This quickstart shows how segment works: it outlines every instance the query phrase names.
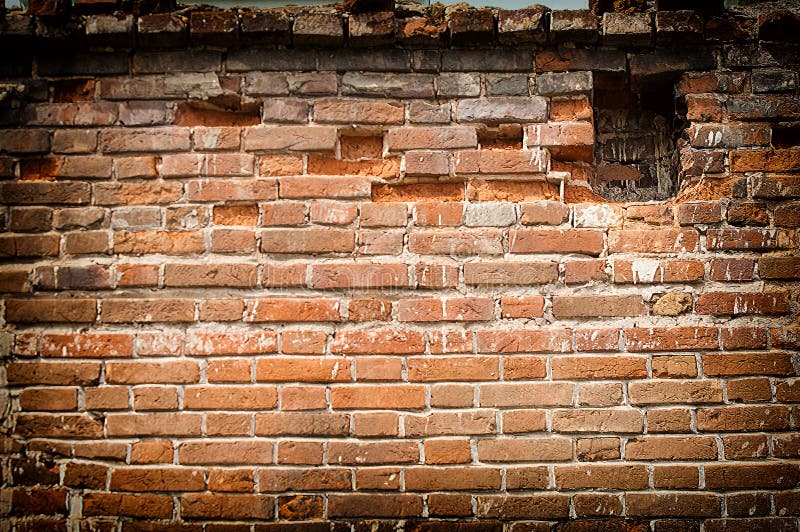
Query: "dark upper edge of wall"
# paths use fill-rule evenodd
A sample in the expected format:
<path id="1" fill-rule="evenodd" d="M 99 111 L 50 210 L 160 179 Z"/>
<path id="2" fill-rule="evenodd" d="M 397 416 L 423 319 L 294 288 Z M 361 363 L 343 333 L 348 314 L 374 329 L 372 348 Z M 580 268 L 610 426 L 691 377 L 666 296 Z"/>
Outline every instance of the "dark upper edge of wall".
<path id="1" fill-rule="evenodd" d="M 393 10 L 350 12 L 342 4 L 318 8 L 238 9 L 216 9 L 205 6 L 192 6 L 171 12 L 134 15 L 118 11 L 111 14 L 64 14 L 52 16 L 66 0 L 35 0 L 28 13 L 8 12 L 0 21 L 0 43 L 22 45 L 34 44 L 76 47 L 151 48 L 176 48 L 190 46 L 234 47 L 256 45 L 348 47 L 386 46 L 423 47 L 448 47 L 501 46 L 533 48 L 567 42 L 590 46 L 605 45 L 618 48 L 645 49 L 657 46 L 688 45 L 703 43 L 746 42 L 761 38 L 765 26 L 778 22 L 800 28 L 800 6 L 792 2 L 770 2 L 745 8 L 712 13 L 689 10 L 630 12 L 608 12 L 598 15 L 592 10 L 552 10 L 538 5 L 518 10 L 480 8 L 444 8 L 439 4 L 429 8 L 400 2 Z M 800 35 L 790 36 L 788 41 L 800 43 Z M 107 7 L 117 9 L 114 0 Z"/>

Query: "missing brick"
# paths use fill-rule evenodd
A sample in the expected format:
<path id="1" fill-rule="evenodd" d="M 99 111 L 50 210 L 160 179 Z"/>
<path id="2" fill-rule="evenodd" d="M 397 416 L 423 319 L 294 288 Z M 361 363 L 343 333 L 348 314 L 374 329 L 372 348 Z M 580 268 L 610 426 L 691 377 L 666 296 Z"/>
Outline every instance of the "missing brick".
<path id="1" fill-rule="evenodd" d="M 479 144 L 482 149 L 513 149 L 518 150 L 522 149 L 523 137 L 523 130 L 521 124 L 502 124 L 496 127 L 480 127 L 477 132 Z"/>
<path id="2" fill-rule="evenodd" d="M 796 146 L 800 146 L 800 122 L 794 122 L 790 123 L 782 123 L 772 127 L 772 145 L 776 148 L 791 148 Z"/>
<path id="3" fill-rule="evenodd" d="M 237 98 L 223 96 L 212 100 L 193 100 L 178 103 L 175 112 L 173 123 L 180 126 L 206 126 L 211 127 L 234 126 L 248 126 L 261 124 L 261 106 L 256 102 L 243 102 Z"/>
<path id="4" fill-rule="evenodd" d="M 631 81 L 626 76 L 617 74 L 596 74 L 595 82 L 594 109 L 596 136 L 595 151 L 596 173 L 594 179 L 594 191 L 606 198 L 617 201 L 640 201 L 663 200 L 673 196 L 678 187 L 677 156 L 677 145 L 684 123 L 677 117 L 673 93 L 675 79 L 662 77 L 640 79 Z"/>

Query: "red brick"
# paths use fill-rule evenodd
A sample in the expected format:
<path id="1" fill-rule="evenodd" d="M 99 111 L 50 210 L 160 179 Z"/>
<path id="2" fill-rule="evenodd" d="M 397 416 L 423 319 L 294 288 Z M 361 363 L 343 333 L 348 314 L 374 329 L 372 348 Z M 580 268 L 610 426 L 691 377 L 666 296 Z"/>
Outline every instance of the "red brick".
<path id="1" fill-rule="evenodd" d="M 549 161 L 549 151 L 541 150 L 538 146 L 530 150 L 506 150 L 502 149 L 496 150 L 489 149 L 473 150 L 456 152 L 454 161 L 455 173 L 459 175 L 480 174 L 498 175 L 509 174 L 522 174 L 526 175 L 546 173 Z"/>
<path id="2" fill-rule="evenodd" d="M 133 355 L 133 336 L 126 334 L 46 334 L 41 337 L 40 348 L 40 355 L 46 357 L 85 358 L 106 358 L 129 357 Z"/>
<path id="3" fill-rule="evenodd" d="M 500 255 L 504 252 L 502 239 L 503 235 L 501 231 L 496 229 L 463 229 L 458 231 L 452 230 L 419 230 L 409 235 L 408 248 L 410 252 L 425 255 Z"/>
<path id="4" fill-rule="evenodd" d="M 665 493 L 637 493 L 626 495 L 626 503 L 629 516 L 643 516 L 656 517 L 660 516 L 673 517 L 679 516 L 686 517 L 712 517 L 720 515 L 720 498 L 712 494 L 690 493 L 681 493 L 677 494 Z"/>
<path id="5" fill-rule="evenodd" d="M 129 392 L 127 388 L 123 386 L 104 386 L 100 387 L 87 389 L 84 391 L 85 397 L 86 409 L 99 411 L 108 410 L 128 410 L 130 406 Z"/>
<path id="6" fill-rule="evenodd" d="M 314 102 L 314 121 L 320 123 L 337 123 L 350 124 L 354 123 L 377 124 L 401 124 L 404 119 L 404 106 L 402 102 L 390 100 L 379 100 L 375 101 L 348 99 L 322 99 Z"/>
<path id="7" fill-rule="evenodd" d="M 670 380 L 664 381 L 633 382 L 628 385 L 628 397 L 631 404 L 671 404 L 722 403 L 722 384 L 718 381 L 680 381 Z"/>
<path id="8" fill-rule="evenodd" d="M 696 489 L 699 484 L 699 471 L 697 467 L 683 466 L 654 466 L 653 483 L 655 488 L 678 489 Z"/>
<path id="9" fill-rule="evenodd" d="M 178 408 L 179 400 L 177 387 L 157 386 L 138 386 L 133 389 L 133 402 L 135 411 L 160 411 L 175 410 Z"/>
<path id="10" fill-rule="evenodd" d="M 718 329 L 711 327 L 673 327 L 671 328 L 633 328 L 624 330 L 626 348 L 630 351 L 640 352 L 686 350 L 716 350 L 718 346 Z"/>
<path id="11" fill-rule="evenodd" d="M 706 474 L 706 487 L 712 489 L 754 489 L 758 488 L 767 489 L 787 489 L 795 486 L 800 478 L 800 471 L 795 463 L 771 463 L 739 464 L 709 464 L 705 466 Z"/>
<path id="12" fill-rule="evenodd" d="M 728 392 L 728 400 L 735 402 L 769 402 L 772 398 L 772 391 L 769 379 L 765 377 L 755 377 L 751 378 L 729 380 L 727 384 Z"/>
<path id="13" fill-rule="evenodd" d="M 760 257 L 758 262 L 759 268 L 759 276 L 763 279 L 792 280 L 800 279 L 800 258 L 792 257 Z"/>
<path id="14" fill-rule="evenodd" d="M 109 414 L 106 418 L 106 434 L 110 437 L 153 436 L 171 436 L 200 437 L 202 417 L 200 414 L 168 413 L 128 414 L 120 413 L 118 414 Z"/>
<path id="15" fill-rule="evenodd" d="M 196 362 L 189 360 L 171 360 L 162 362 L 128 361 L 110 362 L 106 363 L 106 382 L 113 384 L 177 383 L 190 383 L 199 381 L 199 368 Z"/>
<path id="16" fill-rule="evenodd" d="M 414 410 L 424 408 L 426 400 L 424 386 L 412 385 L 396 385 L 374 386 L 360 385 L 348 387 L 333 387 L 331 391 L 331 406 L 335 409 L 393 409 Z"/>
<path id="17" fill-rule="evenodd" d="M 277 458 L 279 464 L 312 465 L 318 465 L 322 464 L 323 454 L 323 442 L 285 441 L 278 442 Z"/>
<path id="18" fill-rule="evenodd" d="M 370 412 L 370 413 L 353 414 L 353 435 L 360 438 L 367 437 L 396 437 L 399 432 L 399 417 L 397 413 L 389 412 Z"/>
<path id="19" fill-rule="evenodd" d="M 333 299 L 270 298 L 246 300 L 245 321 L 250 322 L 308 322 L 341 321 L 340 301 Z"/>
<path id="20" fill-rule="evenodd" d="M 527 409 L 525 410 L 515 410 L 505 411 L 502 413 L 503 429 L 503 434 L 542 432 L 546 430 L 546 412 L 543 410 L 535 410 Z"/>
<path id="21" fill-rule="evenodd" d="M 545 284 L 555 282 L 558 277 L 558 271 L 557 264 L 553 262 L 502 262 L 500 263 L 468 263 L 464 265 L 464 279 L 466 284 L 477 285 L 522 285 Z"/>
<path id="22" fill-rule="evenodd" d="M 425 459 L 425 464 L 460 464 L 471 462 L 470 445 L 469 440 L 465 439 L 433 439 L 424 441 Z"/>
<path id="23" fill-rule="evenodd" d="M 695 202 L 679 204 L 677 212 L 678 222 L 682 225 L 705 224 L 712 224 L 722 222 L 722 210 L 720 202 L 706 201 L 701 202 Z"/>
<path id="24" fill-rule="evenodd" d="M 162 231 L 142 231 L 140 232 L 115 232 L 114 252 L 122 254 L 144 255 L 151 254 L 184 255 L 203 253 L 205 246 L 202 233 L 191 231 L 166 232 Z"/>
<path id="25" fill-rule="evenodd" d="M 417 354 L 425 352 L 425 341 L 423 335 L 419 331 L 386 329 L 378 329 L 366 331 L 355 330 L 336 331 L 330 352 L 338 354 Z"/>
<path id="26" fill-rule="evenodd" d="M 577 329 L 575 333 L 576 351 L 617 351 L 619 348 L 620 330 L 616 329 Z"/>
<path id="27" fill-rule="evenodd" d="M 487 321 L 492 319 L 494 306 L 493 300 L 486 298 L 453 298 L 444 300 L 423 298 L 416 299 L 406 299 L 398 301 L 398 321 L 434 322 L 439 321 Z"/>
<path id="28" fill-rule="evenodd" d="M 517 496 L 497 495 L 477 496 L 477 510 L 476 515 L 483 518 L 499 518 L 508 520 L 537 519 L 566 519 L 569 514 L 570 496 L 562 494 L 546 495 L 521 495 Z"/>
<path id="29" fill-rule="evenodd" d="M 509 331 L 489 330 L 477 331 L 477 347 L 479 352 L 492 353 L 524 353 L 553 352 L 571 352 L 571 331 L 567 329 L 550 329 L 548 330 L 513 330 Z"/>
<path id="30" fill-rule="evenodd" d="M 543 462 L 568 461 L 572 459 L 572 444 L 570 439 L 559 437 L 534 437 L 530 438 L 511 438 L 483 439 L 478 441 L 478 459 L 483 462 Z"/>
<path id="31" fill-rule="evenodd" d="M 350 361 L 344 358 L 336 357 L 317 358 L 307 357 L 293 357 L 282 358 L 262 358 L 256 361 L 256 381 L 262 382 L 346 382 L 351 380 L 350 369 Z"/>
<path id="32" fill-rule="evenodd" d="M 417 436 L 430 437 L 435 436 L 451 436 L 471 434 L 490 434 L 495 432 L 496 428 L 495 413 L 489 410 L 476 410 L 469 412 L 435 412 L 430 414 L 414 416 L 409 415 L 404 418 L 406 435 L 410 437 Z"/>
<path id="33" fill-rule="evenodd" d="M 767 439 L 765 435 L 735 435 L 733 436 L 726 436 L 722 438 L 725 458 L 731 460 L 736 460 L 758 458 L 766 458 L 768 451 Z"/>
<path id="34" fill-rule="evenodd" d="M 64 411 L 77 410 L 77 389 L 71 388 L 30 388 L 22 390 L 19 396 L 19 400 L 21 408 L 26 411 Z"/>
<path id="35" fill-rule="evenodd" d="M 151 491 L 204 491 L 206 486 L 204 471 L 199 469 L 181 468 L 116 468 L 111 475 L 109 489 L 113 491 L 128 491 L 132 492 Z"/>
<path id="36" fill-rule="evenodd" d="M 163 322 L 189 322 L 194 320 L 194 301 L 186 299 L 106 299 L 102 301 L 101 321 L 108 323 Z"/>
<path id="37" fill-rule="evenodd" d="M 406 175 L 432 176 L 448 176 L 450 173 L 450 159 L 447 152 L 419 150 L 407 152 L 405 157 L 406 165 Z"/>
<path id="38" fill-rule="evenodd" d="M 184 390 L 184 409 L 189 410 L 263 410 L 275 408 L 277 404 L 277 389 L 272 386 L 251 386 L 187 386 Z"/>
<path id="39" fill-rule="evenodd" d="M 416 442 L 398 440 L 397 441 L 363 442 L 328 442 L 328 459 L 329 463 L 341 465 L 352 465 L 361 464 L 366 465 L 389 464 L 418 463 L 420 458 L 419 448 Z"/>
<path id="40" fill-rule="evenodd" d="M 707 246 L 709 250 L 750 250 L 754 251 L 778 249 L 788 249 L 797 246 L 798 240 L 797 235 L 788 230 L 778 229 L 728 228 L 721 229 L 708 229 L 707 234 Z"/>
<path id="41" fill-rule="evenodd" d="M 277 199 L 278 189 L 276 180 L 266 179 L 228 179 L 222 180 L 204 179 L 189 181 L 186 185 L 186 193 L 189 201 L 203 202 L 222 201 L 254 201 L 273 200 Z"/>
<path id="42" fill-rule="evenodd" d="M 431 386 L 431 407 L 448 408 L 469 407 L 473 405 L 473 401 L 474 391 L 471 385 L 447 384 L 435 384 Z"/>
<path id="43" fill-rule="evenodd" d="M 488 407 L 541 406 L 568 406 L 572 404 L 574 385 L 566 383 L 546 383 L 509 383 L 487 384 L 479 386 L 481 406 Z"/>
<path id="44" fill-rule="evenodd" d="M 466 517 L 472 515 L 472 499 L 469 495 L 440 493 L 434 493 L 428 495 L 427 499 L 429 515 L 435 517 Z"/>
<path id="45" fill-rule="evenodd" d="M 428 202 L 424 203 L 417 203 L 414 208 L 416 225 L 421 226 L 457 226 L 461 225 L 463 218 L 463 204 L 450 202 Z"/>
<path id="46" fill-rule="evenodd" d="M 629 440 L 626 446 L 626 457 L 635 460 L 702 460 L 717 459 L 717 446 L 714 437 L 707 437 L 653 436 L 648 436 Z"/>
<path id="47" fill-rule="evenodd" d="M 337 128 L 326 126 L 257 126 L 245 129 L 244 136 L 244 150 L 251 151 L 285 150 L 292 151 L 334 151 L 337 138 Z"/>
<path id="48" fill-rule="evenodd" d="M 215 492 L 253 492 L 255 483 L 254 480 L 254 471 L 251 469 L 212 469 L 209 471 L 208 482 L 209 490 Z"/>
<path id="49" fill-rule="evenodd" d="M 544 306 L 545 302 L 543 296 L 523 296 L 521 297 L 503 297 L 501 300 L 501 316 L 504 318 L 525 318 L 529 319 L 543 316 Z"/>
<path id="50" fill-rule="evenodd" d="M 560 490 L 591 489 L 599 488 L 604 489 L 637 490 L 648 489 L 648 473 L 644 465 L 591 464 L 579 465 L 555 465 L 555 487 Z"/>
<path id="51" fill-rule="evenodd" d="M 155 152 L 186 151 L 190 150 L 190 132 L 189 128 L 169 127 L 171 128 L 109 129 L 101 131 L 100 143 L 104 153 L 138 152 Z"/>
<path id="52" fill-rule="evenodd" d="M 553 296 L 553 315 L 559 318 L 572 317 L 617 316 L 638 316 L 646 313 L 646 308 L 640 295 L 620 295 L 598 296 L 584 295 L 586 296 Z"/>
<path id="53" fill-rule="evenodd" d="M 643 429 L 642 416 L 638 410 L 627 409 L 623 410 L 609 409 L 579 409 L 577 410 L 561 410 L 554 412 L 552 422 L 553 430 L 557 432 L 572 433 L 606 432 L 641 433 Z"/>
<path id="54" fill-rule="evenodd" d="M 736 172 L 754 171 L 775 172 L 797 171 L 800 167 L 800 152 L 795 148 L 789 148 L 787 149 L 764 149 L 760 150 L 736 149 L 731 152 L 731 171 Z"/>
<path id="55" fill-rule="evenodd" d="M 783 292 L 738 293 L 727 292 L 708 292 L 698 296 L 695 307 L 696 314 L 725 315 L 774 314 L 785 314 L 789 312 L 788 294 Z"/>
<path id="56" fill-rule="evenodd" d="M 405 470 L 406 491 L 454 491 L 467 489 L 471 491 L 499 489 L 501 480 L 500 469 L 480 467 L 450 467 L 440 468 L 410 467 Z"/>
<path id="57" fill-rule="evenodd" d="M 351 300 L 348 304 L 348 321 L 391 321 L 392 302 L 387 300 L 375 299 L 364 299 L 362 300 Z"/>
<path id="58" fill-rule="evenodd" d="M 409 282 L 407 268 L 405 264 L 317 264 L 311 266 L 311 287 L 319 289 L 348 288 L 376 288 L 408 286 Z"/>
<path id="59" fill-rule="evenodd" d="M 452 127 L 441 127 L 389 128 L 386 139 L 389 151 L 424 149 L 449 149 L 477 147 L 477 136 L 475 128 L 462 126 L 454 126 Z"/>
<path id="60" fill-rule="evenodd" d="M 649 433 L 664 433 L 687 432 L 691 431 L 691 415 L 689 410 L 677 408 L 672 409 L 667 409 L 651 410 L 647 411 L 646 416 Z"/>
<path id="61" fill-rule="evenodd" d="M 190 494 L 182 495 L 180 501 L 181 517 L 192 519 L 197 518 L 231 520 L 262 519 L 271 519 L 274 514 L 274 498 L 269 496 L 246 494 L 222 494 L 210 493 L 208 494 Z"/>
<path id="62" fill-rule="evenodd" d="M 604 282 L 608 281 L 608 275 L 606 271 L 606 260 L 569 260 L 564 263 L 564 280 L 566 284 L 591 283 L 595 281 Z"/>
<path id="63" fill-rule="evenodd" d="M 668 356 L 654 356 L 652 360 L 652 369 L 654 378 L 676 378 L 697 377 L 697 361 L 694 355 L 670 355 Z"/>
<path id="64" fill-rule="evenodd" d="M 96 299 L 50 299 L 40 298 L 38 299 L 6 299 L 5 304 L 5 316 L 7 321 L 14 323 L 73 322 L 71 323 L 94 322 L 96 317 Z"/>
<path id="65" fill-rule="evenodd" d="M 613 277 L 614 283 L 631 283 L 635 284 L 648 283 L 670 283 L 679 282 L 684 283 L 702 280 L 704 276 L 704 262 L 696 260 L 671 260 L 667 261 L 647 260 L 615 260 L 613 264 L 614 273 Z"/>
<path id="66" fill-rule="evenodd" d="M 598 256 L 603 250 L 604 246 L 602 232 L 589 229 L 558 230 L 554 229 L 525 229 L 521 230 L 510 230 L 509 235 L 510 249 L 511 253 L 575 253 Z"/>
<path id="67" fill-rule="evenodd" d="M 428 334 L 431 354 L 455 353 L 471 353 L 474 351 L 473 346 L 473 333 L 469 331 L 455 330 L 430 331 Z"/>
<path id="68" fill-rule="evenodd" d="M 578 356 L 555 357 L 551 359 L 552 371 L 552 378 L 556 380 L 631 379 L 647 377 L 647 361 L 645 357 L 633 356 L 591 356 L 582 355 Z"/>
<path id="69" fill-rule="evenodd" d="M 275 436 L 292 435 L 308 437 L 313 436 L 333 436 L 340 437 L 349 434 L 350 417 L 344 414 L 291 412 L 292 413 L 268 413 L 256 414 L 255 427 L 255 434 L 261 436 Z"/>
<path id="70" fill-rule="evenodd" d="M 658 230 L 610 230 L 609 235 L 608 246 L 611 253 L 635 252 L 640 253 L 664 253 L 689 252 L 696 250 L 699 240 L 698 232 L 692 229 L 660 229 Z"/>
<path id="71" fill-rule="evenodd" d="M 83 516 L 90 516 L 140 517 L 146 518 L 165 519 L 171 518 L 173 514 L 173 497 L 166 495 L 139 494 L 96 493 L 87 493 L 83 498 Z"/>
<path id="72" fill-rule="evenodd" d="M 340 229 L 269 229 L 261 232 L 261 251 L 267 253 L 290 254 L 315 254 L 352 252 L 355 247 L 355 234 L 352 230 Z"/>
<path id="73" fill-rule="evenodd" d="M 347 469 L 322 468 L 304 469 L 294 468 L 290 469 L 282 468 L 271 468 L 258 470 L 261 492 L 308 491 L 349 491 L 352 485 L 351 472 Z"/>
<path id="74" fill-rule="evenodd" d="M 219 355 L 265 354 L 277 352 L 277 334 L 271 331 L 238 331 L 234 329 L 230 329 L 225 332 L 205 332 L 201 330 L 188 331 L 185 340 L 185 354 L 190 355 L 210 356 Z"/>
<path id="75" fill-rule="evenodd" d="M 794 375 L 790 352 L 773 351 L 765 353 L 761 352 L 757 353 L 740 352 L 717 354 L 707 354 L 702 356 L 703 364 L 703 370 L 706 376 L 770 375 Z"/>
<path id="76" fill-rule="evenodd" d="M 771 405 L 767 406 L 732 406 L 697 409 L 697 430 L 701 432 L 729 432 L 785 430 L 789 424 L 789 408 L 781 405 Z"/>
<path id="77" fill-rule="evenodd" d="M 361 216 L 360 223 L 361 227 L 402 227 L 406 225 L 407 221 L 407 208 L 405 204 L 401 203 L 387 203 L 380 205 L 369 203 L 363 203 L 361 206 Z"/>
<path id="78" fill-rule="evenodd" d="M 371 190 L 370 181 L 364 178 L 356 177 L 318 177 L 304 176 L 302 177 L 284 177 L 279 180 L 280 188 L 280 198 L 285 199 L 316 198 L 314 197 L 348 199 L 369 197 Z"/>
<path id="79" fill-rule="evenodd" d="M 207 464 L 236 465 L 244 463 L 251 464 L 271 464 L 273 460 L 273 442 L 254 440 L 226 440 L 222 441 L 206 440 L 202 441 L 185 442 L 180 445 L 179 452 L 179 463 L 186 465 L 203 465 Z"/>
<path id="80" fill-rule="evenodd" d="M 467 357 L 409 357 L 407 361 L 408 380 L 425 382 L 436 381 L 460 381 L 497 380 L 499 376 L 499 359 L 495 357 L 482 357 L 471 356 Z"/>
<path id="81" fill-rule="evenodd" d="M 353 494 L 330 495 L 328 499 L 328 516 L 332 518 L 371 517 L 371 518 L 390 517 L 400 518 L 420 516 L 423 509 L 421 496 L 409 494 L 391 494 L 393 495 L 359 493 Z"/>
<path id="82" fill-rule="evenodd" d="M 710 275 L 710 279 L 714 281 L 749 281 L 754 279 L 754 268 L 755 262 L 753 259 L 741 258 L 715 258 L 710 261 L 711 268 Z"/>
<path id="83" fill-rule="evenodd" d="M 38 257 L 57 256 L 59 253 L 59 239 L 57 235 L 3 235 L 0 239 L 0 257 Z"/>
<path id="84" fill-rule="evenodd" d="M 117 286 L 122 287 L 155 287 L 158 283 L 158 279 L 159 269 L 158 265 L 138 264 L 117 264 Z"/>

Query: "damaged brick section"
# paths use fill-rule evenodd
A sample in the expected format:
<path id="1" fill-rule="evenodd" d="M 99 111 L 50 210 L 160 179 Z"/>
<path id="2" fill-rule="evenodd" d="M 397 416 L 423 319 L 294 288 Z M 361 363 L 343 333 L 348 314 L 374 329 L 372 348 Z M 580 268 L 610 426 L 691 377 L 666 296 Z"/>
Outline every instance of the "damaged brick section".
<path id="1" fill-rule="evenodd" d="M 179 9 L 163 0 L 32 0 L 29 13 L 7 12 L 1 20 L 0 93 L 0 476 L 0 519 L 9 530 L 250 530 L 357 531 L 796 530 L 800 516 L 799 244 L 800 216 L 800 13 L 795 2 L 750 3 L 726 9 L 717 0 L 591 0 L 589 10 L 499 9 L 354 0 L 319 8 L 221 10 L 202 6 Z"/>

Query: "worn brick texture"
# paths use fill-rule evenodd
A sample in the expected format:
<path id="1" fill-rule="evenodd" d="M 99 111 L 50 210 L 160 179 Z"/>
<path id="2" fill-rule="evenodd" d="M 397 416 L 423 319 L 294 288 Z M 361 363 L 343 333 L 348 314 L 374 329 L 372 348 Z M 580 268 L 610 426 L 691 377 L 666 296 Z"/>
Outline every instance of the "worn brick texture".
<path id="1" fill-rule="evenodd" d="M 800 525 L 800 340 L 799 309 L 800 147 L 798 80 L 800 17 L 795 9 L 668 11 L 675 1 L 648 12 L 646 2 L 613 2 L 620 10 L 573 11 L 409 8 L 381 12 L 328 10 L 187 12 L 79 16 L 90 2 L 77 2 L 64 22 L 8 12 L 0 24 L 0 228 L 1 529 L 17 531 L 379 531 L 797 530 Z M 665 83 L 683 129 L 675 153 L 675 197 L 661 202 L 615 203 L 595 194 L 594 99 L 616 78 L 634 90 Z M 46 15 L 64 8 L 61 3 L 36 1 L 31 13 Z"/>

